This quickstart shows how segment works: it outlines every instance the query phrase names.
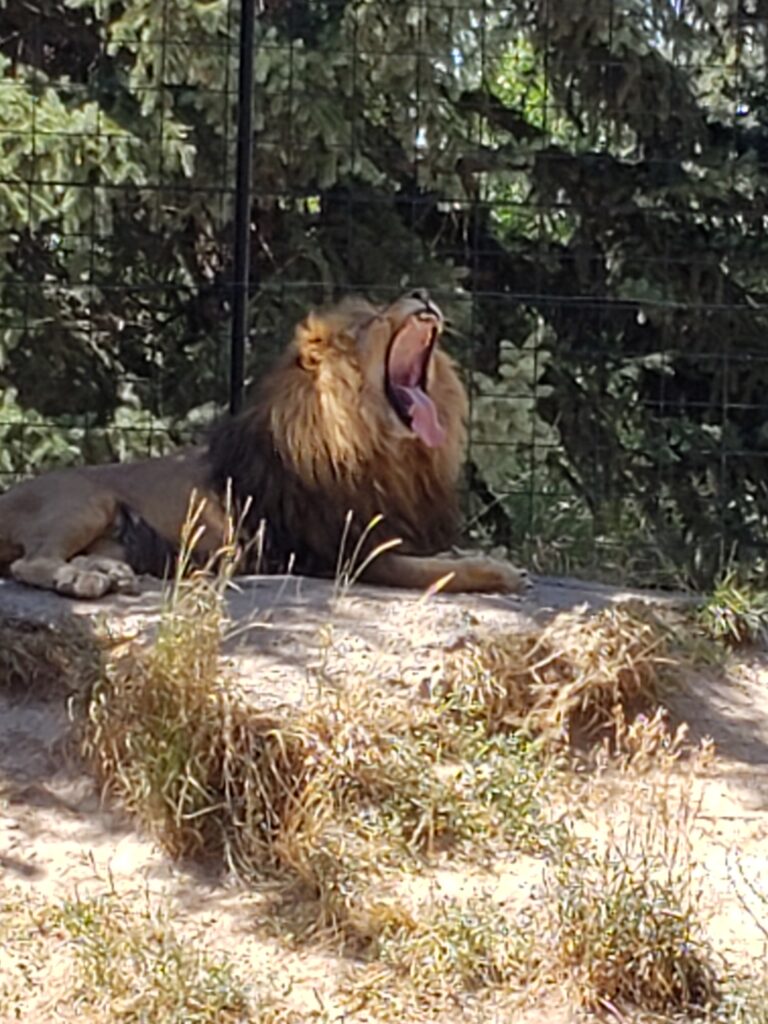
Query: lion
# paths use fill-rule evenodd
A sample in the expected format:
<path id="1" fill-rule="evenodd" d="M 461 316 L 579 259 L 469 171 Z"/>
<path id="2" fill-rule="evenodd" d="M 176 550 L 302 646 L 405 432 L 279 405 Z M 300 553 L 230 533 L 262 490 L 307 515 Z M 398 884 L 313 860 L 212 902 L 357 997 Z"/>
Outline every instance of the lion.
<path id="1" fill-rule="evenodd" d="M 214 427 L 205 443 L 164 457 L 51 471 L 17 484 L 0 497 L 0 569 L 18 582 L 80 598 L 98 598 L 110 592 L 136 593 L 139 574 L 166 576 L 179 552 L 183 526 L 196 495 L 202 510 L 194 555 L 203 562 L 220 551 L 233 510 L 244 538 L 238 571 L 333 576 L 339 567 L 340 547 L 355 552 L 363 582 L 425 591 L 436 585 L 447 591 L 519 592 L 528 586 L 526 571 L 482 556 L 440 557 L 456 540 L 460 523 L 458 486 L 466 439 L 467 395 L 453 362 L 439 345 L 445 318 L 425 291 L 407 293 L 383 308 L 352 297 L 327 310 L 309 312 L 272 370 L 262 380 L 252 405 Z"/>

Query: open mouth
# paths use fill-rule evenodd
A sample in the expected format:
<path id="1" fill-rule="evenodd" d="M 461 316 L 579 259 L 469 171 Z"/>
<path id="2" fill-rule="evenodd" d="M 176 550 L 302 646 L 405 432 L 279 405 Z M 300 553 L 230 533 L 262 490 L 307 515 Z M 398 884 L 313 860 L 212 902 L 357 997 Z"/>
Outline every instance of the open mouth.
<path id="1" fill-rule="evenodd" d="M 439 332 L 439 323 L 435 316 L 425 311 L 409 316 L 391 340 L 387 354 L 385 374 L 385 389 L 390 404 L 404 425 L 413 432 L 429 447 L 436 447 L 443 443 L 446 433 L 439 421 L 435 404 L 427 392 L 427 383 L 429 364 Z"/>

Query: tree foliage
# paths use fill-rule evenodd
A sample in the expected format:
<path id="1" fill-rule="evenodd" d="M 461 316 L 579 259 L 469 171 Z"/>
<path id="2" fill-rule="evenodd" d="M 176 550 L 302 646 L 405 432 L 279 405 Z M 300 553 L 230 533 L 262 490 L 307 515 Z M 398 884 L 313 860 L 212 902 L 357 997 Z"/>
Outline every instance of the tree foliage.
<path id="1" fill-rule="evenodd" d="M 560 4 L 526 0 L 266 0 L 257 21 L 250 372 L 257 376 L 307 305 L 355 288 L 382 299 L 409 283 L 430 286 L 452 318 L 452 344 L 473 382 L 472 527 L 500 544 L 521 545 L 545 564 L 583 564 L 590 559 L 642 576 L 707 581 L 733 553 L 761 569 L 767 519 L 766 199 L 768 148 L 765 11 L 762 4 L 716 0 L 581 0 Z M 130 454 L 176 442 L 223 398 L 228 334 L 238 4 L 220 0 L 0 0 L 0 297 L 0 471 L 20 473 L 40 464 Z"/>

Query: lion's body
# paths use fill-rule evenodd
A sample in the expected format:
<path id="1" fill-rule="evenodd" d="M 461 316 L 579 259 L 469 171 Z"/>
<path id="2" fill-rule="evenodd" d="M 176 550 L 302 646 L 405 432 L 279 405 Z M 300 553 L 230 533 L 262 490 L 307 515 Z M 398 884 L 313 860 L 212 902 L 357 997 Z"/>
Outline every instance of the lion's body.
<path id="1" fill-rule="evenodd" d="M 360 561 L 380 544 L 399 539 L 398 549 L 373 558 L 363 577 L 375 582 L 425 588 L 450 571 L 456 573 L 449 589 L 514 590 L 522 587 L 524 574 L 502 564 L 478 558 L 447 563 L 429 556 L 454 542 L 459 522 L 457 488 L 465 441 L 466 393 L 450 359 L 440 351 L 418 354 L 426 345 L 426 315 L 411 296 L 381 312 L 359 303 L 346 304 L 323 316 L 309 315 L 278 364 L 262 383 L 253 407 L 215 428 L 207 446 L 141 462 L 59 470 L 22 483 L 0 497 L 0 562 L 21 582 L 91 598 L 112 589 L 134 589 L 133 570 L 158 573 L 167 554 L 177 550 L 193 494 L 205 500 L 199 554 L 212 554 L 227 530 L 224 497 L 230 485 L 236 512 L 242 512 L 246 538 L 262 530 L 258 565 L 243 567 L 326 575 L 336 570 L 343 537 L 348 553 L 357 545 Z M 399 424 L 385 394 L 385 368 L 396 340 L 404 349 L 395 386 L 401 401 L 412 402 L 413 431 Z M 423 360 L 422 388 L 415 382 L 414 361 Z M 384 517 L 373 530 L 365 529 L 378 515 Z"/>

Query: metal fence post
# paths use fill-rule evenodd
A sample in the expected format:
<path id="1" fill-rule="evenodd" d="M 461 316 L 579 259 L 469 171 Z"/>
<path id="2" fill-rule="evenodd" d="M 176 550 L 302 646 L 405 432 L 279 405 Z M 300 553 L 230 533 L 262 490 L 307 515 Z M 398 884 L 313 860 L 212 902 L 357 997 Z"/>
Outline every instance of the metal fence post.
<path id="1" fill-rule="evenodd" d="M 231 333 L 229 405 L 231 413 L 236 414 L 242 406 L 244 386 L 244 371 L 250 274 L 250 240 L 253 140 L 254 28 L 257 0 L 241 0 L 239 51 L 235 205 L 234 224 L 234 260 L 232 286 L 232 328 Z"/>

